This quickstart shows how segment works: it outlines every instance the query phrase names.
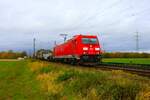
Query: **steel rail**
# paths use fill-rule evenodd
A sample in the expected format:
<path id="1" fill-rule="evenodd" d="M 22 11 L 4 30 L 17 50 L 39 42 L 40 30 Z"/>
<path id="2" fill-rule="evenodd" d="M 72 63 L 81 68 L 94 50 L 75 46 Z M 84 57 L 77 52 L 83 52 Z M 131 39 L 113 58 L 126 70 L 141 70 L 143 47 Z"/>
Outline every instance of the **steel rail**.
<path id="1" fill-rule="evenodd" d="M 150 66 L 145 65 L 147 66 L 145 66 L 143 65 L 144 68 L 143 69 L 141 63 L 139 66 L 138 64 L 136 65 L 133 64 L 133 65 L 128 64 L 130 65 L 126 64 L 105 64 L 107 63 L 103 64 L 104 63 L 100 64 L 97 66 L 94 67 L 102 69 L 117 70 L 121 70 L 136 74 L 143 76 L 145 76 L 150 77 Z"/>
<path id="2" fill-rule="evenodd" d="M 136 74 L 141 76 L 145 76 L 149 78 L 150 78 L 150 66 L 148 65 L 144 66 L 143 64 L 143 66 L 140 64 L 135 64 L 137 65 L 133 64 L 128 64 L 118 63 L 120 64 L 116 63 L 110 63 L 112 64 L 108 63 L 102 63 L 100 64 L 92 66 L 94 65 L 72 65 L 73 66 L 81 67 L 84 68 L 82 67 L 88 68 L 92 68 L 104 70 L 121 70 L 132 73 L 132 74 Z M 70 65 L 72 64 L 67 63 L 69 64 L 65 63 L 61 63 L 63 64 Z M 57 62 L 53 62 L 51 63 L 55 63 Z M 46 61 L 49 62 L 51 61 Z M 141 68 L 144 67 L 146 68 Z"/>

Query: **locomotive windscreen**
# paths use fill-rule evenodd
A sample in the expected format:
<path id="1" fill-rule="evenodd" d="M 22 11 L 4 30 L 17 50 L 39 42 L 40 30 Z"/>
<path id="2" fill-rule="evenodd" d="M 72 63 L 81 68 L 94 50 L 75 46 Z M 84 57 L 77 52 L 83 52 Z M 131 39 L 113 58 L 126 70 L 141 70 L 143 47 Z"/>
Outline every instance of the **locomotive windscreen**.
<path id="1" fill-rule="evenodd" d="M 97 38 L 82 38 L 82 43 L 85 44 L 97 44 L 98 42 Z"/>

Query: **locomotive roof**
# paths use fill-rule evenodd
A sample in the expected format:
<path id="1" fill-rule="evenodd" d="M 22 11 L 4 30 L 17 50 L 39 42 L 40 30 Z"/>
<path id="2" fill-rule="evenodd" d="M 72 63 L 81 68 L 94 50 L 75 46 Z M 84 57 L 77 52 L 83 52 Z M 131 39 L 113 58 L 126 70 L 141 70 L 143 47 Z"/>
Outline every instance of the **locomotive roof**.
<path id="1" fill-rule="evenodd" d="M 81 35 L 76 35 L 73 37 L 98 37 L 95 35 L 83 35 L 79 34 Z"/>
<path id="2" fill-rule="evenodd" d="M 80 37 L 82 37 L 89 38 L 87 37 L 92 38 L 96 38 L 98 36 L 94 35 L 82 35 L 81 34 L 73 36 L 73 38 L 67 40 L 66 42 L 55 46 L 56 47 L 63 45 L 69 41 L 70 41 L 74 39 Z"/>

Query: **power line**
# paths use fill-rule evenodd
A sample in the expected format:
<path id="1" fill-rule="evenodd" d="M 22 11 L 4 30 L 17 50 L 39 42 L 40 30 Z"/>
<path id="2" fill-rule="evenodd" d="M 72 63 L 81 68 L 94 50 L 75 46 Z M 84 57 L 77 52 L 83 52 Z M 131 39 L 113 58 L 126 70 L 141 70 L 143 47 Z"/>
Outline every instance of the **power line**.
<path id="1" fill-rule="evenodd" d="M 36 43 L 36 38 L 34 38 L 33 41 L 33 57 L 34 59 L 36 55 L 35 54 L 36 49 L 35 51 L 36 44 L 35 41 Z"/>
<path id="2" fill-rule="evenodd" d="M 94 14 L 94 15 L 87 18 L 84 22 L 88 22 L 88 20 L 92 19 L 98 15 L 98 16 L 100 15 L 103 14 L 102 16 L 104 16 L 105 14 L 104 14 L 107 10 L 104 9 L 102 12 L 98 12 Z M 141 13 L 144 13 L 144 12 L 149 11 L 150 8 L 143 9 L 142 11 L 136 12 L 130 16 L 127 17 L 133 17 L 134 16 L 140 15 Z M 126 12 L 126 10 L 128 10 L 131 9 L 132 11 L 133 7 L 131 6 L 131 7 L 129 7 L 122 10 L 122 11 L 119 12 L 119 13 L 122 13 L 122 12 L 125 13 Z M 109 8 L 113 8 L 115 5 L 119 4 L 122 1 L 120 0 L 112 5 L 110 5 L 110 7 Z M 116 22 L 114 22 L 108 25 L 113 25 L 119 22 L 120 23 L 121 22 L 121 19 L 116 21 Z M 95 25 L 92 25 L 95 26 Z M 109 10 L 109 9 L 108 9 Z M 121 14 L 120 14 L 121 15 Z M 80 25 L 80 24 L 79 24 Z M 90 27 L 91 27 L 91 26 Z"/>
<path id="3" fill-rule="evenodd" d="M 77 25 L 78 26 L 89 21 L 89 20 L 93 19 L 98 15 L 103 14 L 108 10 L 114 7 L 123 1 L 119 0 L 115 2 L 107 7 L 108 8 L 102 9 L 102 11 L 99 10 L 99 8 L 95 10 L 97 11 L 94 15 L 90 16 L 89 16 L 84 20 Z M 106 11 L 106 9 L 107 9 L 107 10 Z"/>
<path id="4" fill-rule="evenodd" d="M 139 34 L 137 30 L 136 35 L 136 50 L 138 53 L 139 49 Z"/>

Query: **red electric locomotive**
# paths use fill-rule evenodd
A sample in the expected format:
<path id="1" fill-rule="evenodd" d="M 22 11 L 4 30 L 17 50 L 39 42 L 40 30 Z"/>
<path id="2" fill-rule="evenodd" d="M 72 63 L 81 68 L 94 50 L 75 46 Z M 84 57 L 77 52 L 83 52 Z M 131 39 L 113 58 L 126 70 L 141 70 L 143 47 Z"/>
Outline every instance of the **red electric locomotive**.
<path id="1" fill-rule="evenodd" d="M 77 63 L 82 64 L 92 64 L 99 63 L 101 59 L 101 53 L 102 55 L 101 47 L 98 40 L 97 36 L 87 35 L 77 35 L 75 36 L 71 39 L 64 43 L 60 45 L 56 45 L 58 46 L 54 47 L 53 54 L 55 60 L 63 61 L 64 62 L 68 62 L 73 64 Z"/>

